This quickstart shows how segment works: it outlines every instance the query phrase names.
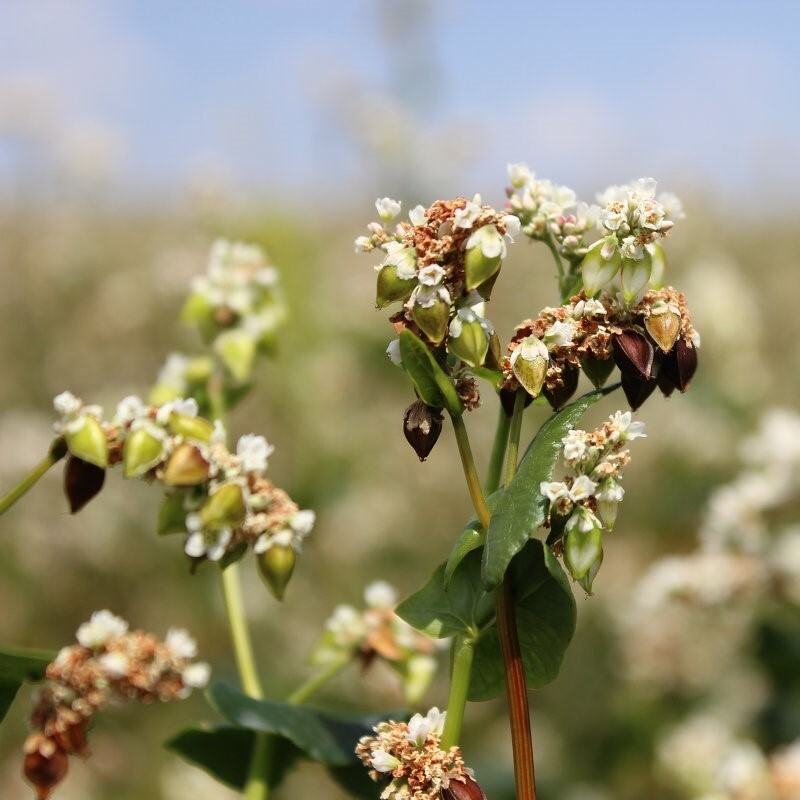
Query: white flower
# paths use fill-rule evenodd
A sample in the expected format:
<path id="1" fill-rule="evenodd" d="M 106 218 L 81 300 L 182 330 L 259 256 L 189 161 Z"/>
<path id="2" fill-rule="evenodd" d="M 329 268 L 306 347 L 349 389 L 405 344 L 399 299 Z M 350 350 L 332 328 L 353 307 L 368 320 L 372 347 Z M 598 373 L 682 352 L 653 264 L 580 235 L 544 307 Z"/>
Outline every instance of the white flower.
<path id="1" fill-rule="evenodd" d="M 551 503 L 554 503 L 561 498 L 568 497 L 569 495 L 569 490 L 565 483 L 561 482 L 548 482 L 544 481 L 540 483 L 540 493 L 548 498 Z"/>
<path id="2" fill-rule="evenodd" d="M 617 208 L 606 208 L 601 211 L 599 215 L 599 222 L 607 231 L 616 232 L 626 220 L 626 216 L 622 211 Z"/>
<path id="3" fill-rule="evenodd" d="M 400 213 L 402 203 L 387 197 L 377 199 L 375 205 L 378 213 L 382 221 L 387 222 L 391 220 Z"/>
<path id="4" fill-rule="evenodd" d="M 231 529 L 212 530 L 203 528 L 200 515 L 196 513 L 189 513 L 186 518 L 186 524 L 189 535 L 185 543 L 184 549 L 187 555 L 194 558 L 205 557 L 212 561 L 219 561 L 225 553 L 232 537 Z"/>
<path id="5" fill-rule="evenodd" d="M 481 207 L 482 199 L 480 195 L 476 194 L 472 201 L 468 202 L 464 208 L 456 210 L 454 216 L 454 227 L 465 229 L 470 229 L 481 213 L 482 209 Z"/>
<path id="6" fill-rule="evenodd" d="M 244 472 L 261 474 L 266 471 L 268 464 L 268 458 L 274 451 L 274 447 L 268 444 L 267 440 L 263 436 L 254 434 L 246 434 L 239 438 L 237 445 L 237 456 L 241 459 Z"/>
<path id="7" fill-rule="evenodd" d="M 562 440 L 564 448 L 563 455 L 566 462 L 574 462 L 583 458 L 587 451 L 587 435 L 585 431 L 581 430 L 571 430 Z"/>
<path id="8" fill-rule="evenodd" d="M 561 321 L 557 320 L 544 332 L 544 342 L 549 347 L 565 346 L 572 343 L 575 333 L 575 326 L 570 320 Z"/>
<path id="9" fill-rule="evenodd" d="M 68 417 L 75 416 L 81 409 L 83 404 L 82 401 L 69 391 L 64 391 L 56 396 L 53 401 L 54 410 L 63 417 Z"/>
<path id="10" fill-rule="evenodd" d="M 638 438 L 646 437 L 645 431 L 645 423 L 640 421 L 632 422 L 632 413 L 628 411 L 623 412 L 617 411 L 608 418 L 612 429 L 611 439 L 621 441 L 631 441 Z"/>
<path id="11" fill-rule="evenodd" d="M 578 502 L 589 498 L 594 495 L 597 485 L 587 475 L 580 475 L 575 480 L 569 493 L 570 499 L 574 502 Z"/>
<path id="12" fill-rule="evenodd" d="M 99 662 L 100 667 L 106 674 L 112 678 L 120 678 L 124 677 L 128 674 L 129 666 L 129 660 L 125 654 L 120 652 L 106 653 L 100 657 Z"/>
<path id="13" fill-rule="evenodd" d="M 432 707 L 424 718 L 419 714 L 415 714 L 408 722 L 408 731 L 406 738 L 420 748 L 424 746 L 429 735 L 441 736 L 443 730 L 446 717 L 446 712 L 440 712 L 437 707 Z"/>
<path id="14" fill-rule="evenodd" d="M 175 628 L 170 628 L 165 638 L 165 645 L 175 659 L 191 659 L 197 656 L 197 646 L 195 641 L 185 629 Z"/>
<path id="15" fill-rule="evenodd" d="M 227 440 L 227 432 L 224 423 L 220 420 L 214 420 L 213 431 L 210 438 L 210 444 L 225 444 Z"/>
<path id="16" fill-rule="evenodd" d="M 377 772 L 387 773 L 391 772 L 402 763 L 399 760 L 390 754 L 386 750 L 379 748 L 371 752 L 371 765 Z"/>
<path id="17" fill-rule="evenodd" d="M 144 416 L 149 409 L 137 395 L 131 395 L 124 398 L 117 405 L 115 417 L 116 421 L 121 425 L 125 425 Z"/>
<path id="18" fill-rule="evenodd" d="M 193 418 L 197 416 L 199 410 L 197 402 L 194 398 L 185 399 L 180 397 L 174 399 L 163 405 L 159 408 L 156 414 L 156 421 L 161 425 L 167 425 L 173 413 L 182 416 Z"/>
<path id="19" fill-rule="evenodd" d="M 388 242 L 383 246 L 387 254 L 383 265 L 393 265 L 397 267 L 397 277 L 406 280 L 413 278 L 416 274 L 416 249 L 404 246 L 402 242 Z"/>
<path id="20" fill-rule="evenodd" d="M 186 356 L 180 353 L 174 352 L 168 356 L 157 377 L 157 384 L 180 394 L 186 392 L 186 373 L 188 368 L 189 360 Z"/>
<path id="21" fill-rule="evenodd" d="M 616 481 L 611 478 L 602 482 L 599 490 L 594 494 L 599 501 L 604 502 L 617 503 L 623 500 L 625 492 L 624 488 Z"/>
<path id="22" fill-rule="evenodd" d="M 506 229 L 505 235 L 509 240 L 513 242 L 514 238 L 519 234 L 521 225 L 519 218 L 513 215 L 505 215 L 501 220 Z"/>
<path id="23" fill-rule="evenodd" d="M 77 640 L 81 646 L 92 649 L 97 649 L 103 646 L 110 640 L 124 635 L 128 629 L 128 622 L 106 610 L 101 610 L 93 613 L 89 621 L 81 625 L 78 629 L 76 635 Z"/>
<path id="24" fill-rule="evenodd" d="M 420 270 L 418 274 L 418 279 L 421 284 L 428 287 L 433 287 L 439 285 L 445 277 L 446 273 L 444 269 L 437 264 L 432 264 Z"/>
<path id="25" fill-rule="evenodd" d="M 397 601 L 397 595 L 395 590 L 387 581 L 377 581 L 367 586 L 364 591 L 364 598 L 368 607 L 375 609 L 389 609 L 393 608 Z"/>
<path id="26" fill-rule="evenodd" d="M 472 233 L 467 241 L 466 246 L 468 250 L 479 245 L 483 254 L 487 258 L 505 257 L 507 250 L 505 241 L 495 226 L 490 223 L 479 228 Z"/>
<path id="27" fill-rule="evenodd" d="M 402 358 L 400 350 L 400 339 L 393 339 L 387 347 L 386 354 L 394 365 L 398 366 L 402 366 Z"/>
<path id="28" fill-rule="evenodd" d="M 301 539 L 308 535 L 311 531 L 315 523 L 316 516 L 314 511 L 305 509 L 295 512 L 288 520 L 289 525 L 294 532 Z"/>
<path id="29" fill-rule="evenodd" d="M 332 634 L 337 645 L 342 648 L 352 648 L 359 642 L 366 632 L 366 627 L 362 616 L 353 606 L 342 604 L 335 608 L 331 616 L 325 623 L 326 629 Z"/>
<path id="30" fill-rule="evenodd" d="M 602 528 L 600 521 L 586 506 L 579 505 L 575 507 L 574 511 L 569 518 L 565 527 L 568 533 L 576 528 L 583 533 L 588 533 L 597 528 Z"/>
<path id="31" fill-rule="evenodd" d="M 211 668 L 206 662 L 199 662 L 197 663 L 188 665 L 183 670 L 181 674 L 182 680 L 185 686 L 195 689 L 202 689 L 207 685 L 211 674 Z"/>
<path id="32" fill-rule="evenodd" d="M 543 342 L 535 337 L 528 337 L 521 345 L 517 347 L 511 355 L 510 360 L 512 367 L 518 357 L 526 361 L 532 361 L 538 358 L 549 359 L 549 354 L 546 347 Z"/>
<path id="33" fill-rule="evenodd" d="M 651 177 L 647 178 L 641 178 L 635 181 L 629 188 L 628 196 L 632 200 L 638 203 L 646 199 L 652 199 L 655 195 L 657 184 L 656 180 Z"/>
<path id="34" fill-rule="evenodd" d="M 665 215 L 671 219 L 676 220 L 684 219 L 685 217 L 681 200 L 675 195 L 671 193 L 663 193 L 659 195 L 658 200 L 664 209 Z"/>
<path id="35" fill-rule="evenodd" d="M 354 244 L 354 248 L 356 253 L 365 253 L 371 251 L 373 247 L 372 242 L 370 238 L 365 236 L 360 236 L 355 239 Z"/>
<path id="36" fill-rule="evenodd" d="M 427 221 L 426 212 L 425 214 L 426 209 L 421 205 L 416 205 L 409 213 L 409 218 L 413 226 L 424 225 Z"/>
<path id="37" fill-rule="evenodd" d="M 527 183 L 533 179 L 534 175 L 527 164 L 523 163 L 508 163 L 507 168 L 508 175 L 512 186 L 516 189 L 520 189 Z"/>
<path id="38" fill-rule="evenodd" d="M 620 244 L 620 252 L 623 257 L 636 260 L 642 260 L 644 253 L 644 247 L 636 237 L 631 235 L 623 238 Z"/>

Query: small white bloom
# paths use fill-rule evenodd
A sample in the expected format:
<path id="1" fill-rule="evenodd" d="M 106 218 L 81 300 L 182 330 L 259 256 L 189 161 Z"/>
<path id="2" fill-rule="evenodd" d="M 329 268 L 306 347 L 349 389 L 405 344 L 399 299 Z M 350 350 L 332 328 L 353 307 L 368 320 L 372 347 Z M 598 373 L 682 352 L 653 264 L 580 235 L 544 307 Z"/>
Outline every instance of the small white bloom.
<path id="1" fill-rule="evenodd" d="M 482 210 L 481 205 L 482 200 L 480 195 L 476 194 L 472 201 L 468 202 L 464 208 L 456 210 L 454 216 L 454 226 L 458 228 L 467 229 L 471 228 L 476 220 L 480 215 Z"/>
<path id="2" fill-rule="evenodd" d="M 584 506 L 578 505 L 575 509 L 567 521 L 565 528 L 568 533 L 576 528 L 583 533 L 588 533 L 597 528 L 602 528 L 600 521 L 589 509 Z"/>
<path id="3" fill-rule="evenodd" d="M 566 346 L 572 343 L 575 333 L 575 326 L 570 320 L 560 321 L 556 320 L 544 333 L 544 343 L 550 347 Z"/>
<path id="4" fill-rule="evenodd" d="M 310 533 L 315 523 L 316 516 L 314 510 L 299 510 L 292 515 L 288 521 L 292 530 L 302 538 Z"/>
<path id="5" fill-rule="evenodd" d="M 587 475 L 580 475 L 575 480 L 570 490 L 569 495 L 571 500 L 576 503 L 589 498 L 594 495 L 597 485 Z"/>
<path id="6" fill-rule="evenodd" d="M 207 685 L 211 674 L 211 669 L 208 663 L 202 662 L 187 665 L 183 670 L 181 674 L 182 680 L 185 686 L 195 689 L 202 689 Z"/>
<path id="7" fill-rule="evenodd" d="M 216 419 L 214 423 L 213 431 L 210 438 L 210 444 L 225 444 L 227 440 L 227 432 L 224 423 L 220 420 Z"/>
<path id="8" fill-rule="evenodd" d="M 181 353 L 173 352 L 168 356 L 157 377 L 157 384 L 177 393 L 182 395 L 186 390 L 186 374 L 189 363 L 189 359 Z"/>
<path id="9" fill-rule="evenodd" d="M 563 454 L 565 459 L 568 463 L 577 461 L 583 458 L 587 451 L 586 432 L 581 430 L 571 430 L 562 440 L 564 447 Z"/>
<path id="10" fill-rule="evenodd" d="M 623 257 L 636 260 L 642 260 L 644 253 L 644 247 L 637 238 L 631 235 L 623 238 L 620 244 L 620 252 Z"/>
<path id="11" fill-rule="evenodd" d="M 375 609 L 388 609 L 393 608 L 397 601 L 397 594 L 394 588 L 386 581 L 376 581 L 367 586 L 364 591 L 364 598 L 368 607 Z"/>
<path id="12" fill-rule="evenodd" d="M 124 635 L 128 629 L 128 622 L 106 610 L 101 610 L 93 613 L 89 621 L 81 625 L 78 629 L 76 635 L 77 640 L 81 646 L 92 649 L 97 649 L 103 646 L 110 640 Z"/>
<path id="13" fill-rule="evenodd" d="M 390 754 L 385 750 L 381 749 L 377 749 L 371 752 L 371 765 L 377 772 L 386 773 L 391 772 L 402 763 L 398 759 Z"/>
<path id="14" fill-rule="evenodd" d="M 507 170 L 510 182 L 515 189 L 519 189 L 534 178 L 534 175 L 527 164 L 523 163 L 508 163 Z"/>
<path id="15" fill-rule="evenodd" d="M 111 678 L 121 678 L 127 676 L 130 664 L 128 658 L 124 653 L 118 652 L 106 653 L 100 657 L 99 664 L 102 670 Z"/>
<path id="16" fill-rule="evenodd" d="M 416 275 L 416 249 L 404 246 L 401 242 L 388 242 L 383 246 L 387 254 L 384 265 L 388 264 L 396 266 L 398 278 L 405 280 L 412 278 Z"/>
<path id="17" fill-rule="evenodd" d="M 373 248 L 372 242 L 370 238 L 365 236 L 360 236 L 355 239 L 354 244 L 354 248 L 356 253 L 363 253 L 370 252 Z"/>
<path id="18" fill-rule="evenodd" d="M 554 503 L 561 498 L 568 497 L 569 495 L 569 490 L 565 483 L 561 482 L 548 482 L 544 481 L 540 483 L 540 493 L 548 498 L 551 503 Z"/>
<path id="19" fill-rule="evenodd" d="M 421 205 L 416 205 L 409 213 L 409 218 L 413 226 L 425 225 L 427 221 L 426 212 L 425 214 L 426 209 Z"/>
<path id="20" fill-rule="evenodd" d="M 246 472 L 251 472 L 260 474 L 266 471 L 268 464 L 268 458 L 274 451 L 274 447 L 268 444 L 267 440 L 263 436 L 254 434 L 246 434 L 239 438 L 237 445 L 237 456 L 242 460 L 242 469 Z"/>
<path id="21" fill-rule="evenodd" d="M 623 412 L 617 411 L 608 418 L 612 429 L 612 433 L 611 438 L 621 441 L 631 441 L 638 438 L 646 437 L 645 431 L 645 423 L 640 421 L 632 422 L 632 413 L 628 411 Z"/>
<path id="22" fill-rule="evenodd" d="M 69 391 L 64 391 L 56 396 L 53 401 L 54 410 L 63 417 L 70 417 L 76 415 L 81 409 L 83 405 L 82 401 Z"/>
<path id="23" fill-rule="evenodd" d="M 510 360 L 512 367 L 518 357 L 526 361 L 532 361 L 538 358 L 549 359 L 549 354 L 547 348 L 543 342 L 535 337 L 528 337 L 523 343 L 515 349 L 511 356 Z"/>
<path id="24" fill-rule="evenodd" d="M 432 287 L 439 285 L 445 277 L 446 273 L 444 269 L 437 264 L 432 264 L 420 270 L 418 274 L 419 281 L 423 286 Z"/>
<path id="25" fill-rule="evenodd" d="M 185 554 L 195 558 L 205 557 L 212 561 L 219 561 L 225 553 L 232 537 L 232 531 L 228 529 L 222 529 L 217 531 L 203 528 L 199 513 L 189 513 L 186 518 L 186 524 L 189 534 L 184 546 Z"/>
<path id="26" fill-rule="evenodd" d="M 506 229 L 506 233 L 505 234 L 508 239 L 513 242 L 514 238 L 519 234 L 521 225 L 519 218 L 511 214 L 503 216 L 502 221 Z"/>
<path id="27" fill-rule="evenodd" d="M 125 425 L 144 416 L 149 409 L 137 395 L 131 395 L 124 398 L 117 405 L 115 417 L 116 421 L 121 425 Z"/>
<path id="28" fill-rule="evenodd" d="M 387 222 L 391 220 L 400 213 L 402 203 L 387 197 L 377 199 L 375 205 L 378 213 L 382 221 Z"/>
<path id="29" fill-rule="evenodd" d="M 191 659 L 196 657 L 197 653 L 197 646 L 196 642 L 185 629 L 175 628 L 170 628 L 165 638 L 165 645 L 175 659 Z"/>
<path id="30" fill-rule="evenodd" d="M 402 358 L 400 350 L 400 343 L 399 339 L 393 339 L 386 348 L 386 353 L 392 363 L 398 366 L 402 366 Z"/>
<path id="31" fill-rule="evenodd" d="M 408 731 L 406 738 L 420 748 L 424 746 L 429 735 L 441 736 L 443 730 L 446 717 L 446 712 L 440 712 L 437 707 L 432 707 L 424 718 L 419 714 L 415 714 L 408 722 Z"/>
<path id="32" fill-rule="evenodd" d="M 487 224 L 482 226 L 473 232 L 467 241 L 466 246 L 468 250 L 479 245 L 483 254 L 486 258 L 494 258 L 498 257 L 503 258 L 506 256 L 507 250 L 505 241 L 495 226 L 491 224 Z"/>

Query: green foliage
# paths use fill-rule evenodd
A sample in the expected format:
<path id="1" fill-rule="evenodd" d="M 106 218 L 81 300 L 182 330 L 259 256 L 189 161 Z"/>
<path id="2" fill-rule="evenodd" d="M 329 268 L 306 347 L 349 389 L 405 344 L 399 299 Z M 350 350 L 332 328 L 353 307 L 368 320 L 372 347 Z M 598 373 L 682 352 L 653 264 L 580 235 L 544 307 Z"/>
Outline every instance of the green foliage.
<path id="1" fill-rule="evenodd" d="M 551 479 L 553 471 L 561 450 L 561 440 L 580 419 L 586 410 L 600 399 L 607 390 L 585 394 L 548 419 L 536 435 L 524 456 L 514 477 L 507 487 L 493 512 L 484 549 L 482 576 L 485 587 L 490 590 L 496 588 L 502 581 L 509 563 L 545 520 L 548 500 L 540 493 L 540 483 Z"/>
<path id="2" fill-rule="evenodd" d="M 38 682 L 44 679 L 46 667 L 54 659 L 55 654 L 50 652 L 7 647 L 3 646 L 0 650 L 0 722 L 4 719 L 19 689 L 24 682 Z"/>
<path id="3" fill-rule="evenodd" d="M 450 414 L 457 417 L 463 413 L 462 403 L 451 380 L 437 363 L 430 351 L 419 338 L 410 331 L 404 330 L 400 335 L 400 348 L 403 366 L 413 382 L 420 399 L 429 406 L 447 409 Z"/>

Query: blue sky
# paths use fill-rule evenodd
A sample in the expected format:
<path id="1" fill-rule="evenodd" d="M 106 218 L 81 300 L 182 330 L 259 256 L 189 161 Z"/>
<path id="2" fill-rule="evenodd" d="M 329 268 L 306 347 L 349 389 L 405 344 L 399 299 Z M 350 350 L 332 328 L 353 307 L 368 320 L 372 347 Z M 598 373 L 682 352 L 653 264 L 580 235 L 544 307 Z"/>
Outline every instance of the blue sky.
<path id="1" fill-rule="evenodd" d="M 118 187 L 170 196 L 199 176 L 217 176 L 236 188 L 306 197 L 315 192 L 353 204 L 362 194 L 497 193 L 508 161 L 527 161 L 539 173 L 586 191 L 645 174 L 658 176 L 665 188 L 705 188 L 734 198 L 769 192 L 771 202 L 791 196 L 800 172 L 800 49 L 797 45 L 800 4 L 793 2 L 680 1 L 660 4 L 579 2 L 563 3 L 432 0 L 256 1 L 230 0 L 4 0 L 0 5 L 0 178 L 24 174 L 40 161 L 98 160 Z"/>

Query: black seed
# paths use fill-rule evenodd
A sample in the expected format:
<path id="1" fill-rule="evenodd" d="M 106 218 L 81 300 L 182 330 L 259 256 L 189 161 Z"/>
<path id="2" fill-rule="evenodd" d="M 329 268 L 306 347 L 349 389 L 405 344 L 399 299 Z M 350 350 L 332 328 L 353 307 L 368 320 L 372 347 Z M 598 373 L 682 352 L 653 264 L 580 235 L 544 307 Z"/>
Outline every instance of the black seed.
<path id="1" fill-rule="evenodd" d="M 105 470 L 95 465 L 85 461 L 71 454 L 66 463 L 64 473 L 64 492 L 68 500 L 71 513 L 76 513 L 80 510 L 101 491 L 104 484 Z"/>
<path id="2" fill-rule="evenodd" d="M 621 372 L 631 374 L 643 379 L 647 379 L 651 377 L 654 356 L 654 349 L 652 343 L 643 335 L 633 330 L 625 330 L 620 334 L 616 334 L 612 339 L 614 358 Z"/>
<path id="3" fill-rule="evenodd" d="M 570 399 L 575 392 L 577 388 L 579 377 L 579 368 L 567 363 L 561 367 L 561 373 L 562 383 L 555 390 L 551 391 L 546 385 L 543 389 L 543 393 L 549 402 L 553 410 L 558 410 Z"/>
<path id="4" fill-rule="evenodd" d="M 626 397 L 632 410 L 638 409 L 653 392 L 656 388 L 657 384 L 657 380 L 653 378 L 646 380 L 640 378 L 635 375 L 623 372 L 621 377 L 622 387 Z"/>
<path id="5" fill-rule="evenodd" d="M 421 461 L 425 460 L 432 450 L 438 439 L 442 429 L 443 414 L 440 410 L 428 406 L 419 399 L 406 408 L 404 415 L 403 431 L 406 439 L 412 447 Z"/>

